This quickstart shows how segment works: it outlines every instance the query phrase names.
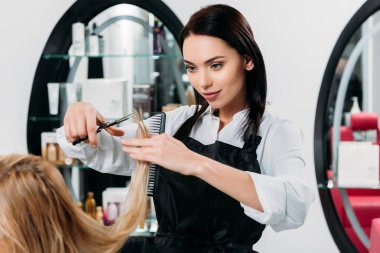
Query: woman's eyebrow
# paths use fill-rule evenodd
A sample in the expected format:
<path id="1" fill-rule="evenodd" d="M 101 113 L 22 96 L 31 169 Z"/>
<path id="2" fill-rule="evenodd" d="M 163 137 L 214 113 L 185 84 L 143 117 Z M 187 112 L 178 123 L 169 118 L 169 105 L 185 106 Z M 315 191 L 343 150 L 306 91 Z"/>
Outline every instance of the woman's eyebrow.
<path id="1" fill-rule="evenodd" d="M 224 56 L 217 56 L 213 57 L 209 59 L 204 62 L 206 64 L 211 62 L 217 59 L 223 58 L 227 58 Z M 189 61 L 185 59 L 184 60 L 185 63 L 195 65 L 195 64 L 190 61 Z"/>

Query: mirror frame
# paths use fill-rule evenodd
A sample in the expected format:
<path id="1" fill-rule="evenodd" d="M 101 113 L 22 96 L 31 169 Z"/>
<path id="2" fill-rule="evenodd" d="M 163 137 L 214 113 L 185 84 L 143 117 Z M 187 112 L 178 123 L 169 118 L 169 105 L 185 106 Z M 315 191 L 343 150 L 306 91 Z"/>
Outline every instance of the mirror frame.
<path id="1" fill-rule="evenodd" d="M 324 214 L 330 231 L 336 244 L 341 252 L 345 252 L 349 253 L 358 251 L 347 235 L 339 219 L 332 197 L 330 190 L 326 186 L 328 181 L 326 171 L 328 167 L 328 146 L 326 135 L 329 129 L 328 122 L 326 121 L 329 106 L 328 101 L 328 95 L 332 92 L 336 92 L 339 86 L 333 87 L 332 83 L 338 62 L 341 57 L 346 46 L 354 34 L 367 19 L 373 14 L 380 9 L 380 1 L 376 0 L 368 0 L 359 9 L 350 20 L 341 33 L 332 52 L 325 70 L 319 94 L 314 127 L 314 155 L 316 175 L 320 198 Z"/>
<path id="2" fill-rule="evenodd" d="M 86 25 L 91 19 L 110 7 L 120 4 L 132 4 L 154 14 L 172 33 L 178 44 L 180 32 L 183 26 L 181 22 L 169 7 L 162 0 L 78 0 L 66 11 L 55 26 L 46 43 L 38 63 L 34 77 L 30 98 L 27 123 L 27 147 L 29 152 L 38 155 L 41 153 L 40 142 L 40 136 L 37 134 L 46 131 L 50 131 L 54 128 L 59 127 L 61 123 L 58 119 L 53 122 L 49 120 L 42 122 L 31 122 L 29 117 L 45 117 L 50 114 L 48 110 L 47 85 L 48 82 L 65 82 L 69 71 L 68 59 L 45 59 L 44 54 L 67 54 L 72 42 L 71 34 L 72 24 L 79 20 Z"/>

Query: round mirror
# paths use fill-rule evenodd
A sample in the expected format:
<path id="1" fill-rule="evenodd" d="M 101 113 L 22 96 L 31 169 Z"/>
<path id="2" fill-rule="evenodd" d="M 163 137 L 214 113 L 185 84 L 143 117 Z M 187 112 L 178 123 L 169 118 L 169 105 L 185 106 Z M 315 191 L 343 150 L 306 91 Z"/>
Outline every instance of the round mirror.
<path id="1" fill-rule="evenodd" d="M 319 96 L 315 124 L 315 135 L 314 142 L 316 173 L 322 205 L 331 232 L 341 252 L 368 252 L 370 243 L 369 239 L 372 221 L 380 216 L 379 156 L 380 134 L 378 120 L 380 113 L 380 102 L 375 98 L 380 90 L 380 72 L 375 70 L 380 60 L 380 1 L 370 0 L 365 3 L 352 18 L 343 31 L 335 46 L 325 71 Z"/>
<path id="2" fill-rule="evenodd" d="M 149 0 L 140 1 L 132 0 L 79 0 L 74 3 L 62 17 L 54 28 L 46 44 L 38 64 L 34 78 L 30 100 L 27 127 L 27 145 L 30 153 L 43 156 L 56 163 L 62 170 L 69 188 L 73 192 L 71 181 L 76 177 L 74 187 L 79 194 L 74 194 L 76 199 L 82 200 L 88 190 L 94 192 L 98 205 L 101 201 L 102 191 L 111 186 L 116 187 L 125 186 L 127 178 L 121 176 L 107 175 L 76 166 L 72 169 L 73 163 L 65 167 L 66 162 L 54 140 L 54 130 L 62 125 L 63 118 L 68 104 L 74 101 L 85 100 L 94 104 L 105 117 L 110 120 L 124 116 L 135 108 L 147 115 L 151 112 L 171 109 L 173 105 L 188 104 L 190 100 L 185 94 L 189 86 L 184 74 L 185 70 L 178 41 L 182 24 L 172 11 L 161 1 Z"/>

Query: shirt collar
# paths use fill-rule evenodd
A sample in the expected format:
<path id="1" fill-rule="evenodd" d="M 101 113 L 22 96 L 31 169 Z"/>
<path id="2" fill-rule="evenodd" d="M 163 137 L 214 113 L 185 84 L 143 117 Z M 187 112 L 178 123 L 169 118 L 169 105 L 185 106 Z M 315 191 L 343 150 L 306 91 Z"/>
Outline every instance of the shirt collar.
<path id="1" fill-rule="evenodd" d="M 233 117 L 233 120 L 240 118 L 241 116 L 245 116 L 249 112 L 249 108 L 245 108 L 240 111 L 236 112 Z M 213 108 L 209 105 L 207 109 L 203 112 L 202 116 L 206 115 L 210 115 L 213 116 L 216 109 Z"/>

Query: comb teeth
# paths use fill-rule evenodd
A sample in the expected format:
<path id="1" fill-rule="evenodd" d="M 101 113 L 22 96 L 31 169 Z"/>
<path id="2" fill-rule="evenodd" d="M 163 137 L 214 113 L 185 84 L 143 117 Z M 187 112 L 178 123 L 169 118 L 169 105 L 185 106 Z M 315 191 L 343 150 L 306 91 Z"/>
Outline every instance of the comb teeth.
<path id="1" fill-rule="evenodd" d="M 162 126 L 164 126 L 163 118 L 163 114 L 158 114 L 154 116 L 150 119 L 150 124 L 149 129 L 150 127 L 150 133 L 153 134 L 159 134 L 163 133 Z"/>
<path id="2" fill-rule="evenodd" d="M 147 195 L 150 196 L 156 196 L 156 186 L 158 183 L 158 178 L 159 168 L 157 164 L 150 163 L 148 170 Z M 154 135 L 160 134 L 164 132 L 165 130 L 165 126 L 166 114 L 164 113 L 154 113 L 154 115 L 150 119 L 149 129 L 151 134 Z"/>
<path id="3" fill-rule="evenodd" d="M 147 195 L 150 196 L 154 196 L 155 191 L 156 175 L 157 169 L 156 164 L 150 164 L 148 170 L 148 174 L 147 191 Z"/>

